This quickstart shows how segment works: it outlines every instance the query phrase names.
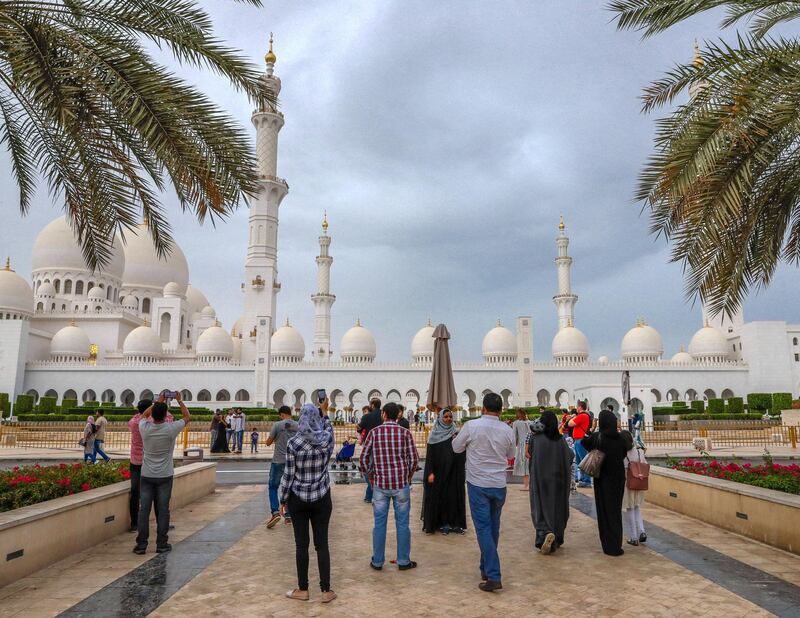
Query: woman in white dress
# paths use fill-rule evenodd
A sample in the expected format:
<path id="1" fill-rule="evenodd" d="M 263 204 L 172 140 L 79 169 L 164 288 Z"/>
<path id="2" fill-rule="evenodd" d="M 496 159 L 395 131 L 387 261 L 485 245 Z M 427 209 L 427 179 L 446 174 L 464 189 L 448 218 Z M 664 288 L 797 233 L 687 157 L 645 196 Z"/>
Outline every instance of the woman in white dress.
<path id="1" fill-rule="evenodd" d="M 647 541 L 647 536 L 645 531 L 641 507 L 644 501 L 645 490 L 629 490 L 626 483 L 622 507 L 626 513 L 626 522 L 629 533 L 628 544 L 636 546 Z M 644 455 L 645 449 L 634 441 L 632 434 L 628 431 L 621 431 L 620 434 L 625 442 L 628 450 L 624 463 L 627 477 L 627 469 L 631 461 L 643 463 L 647 463 Z"/>
<path id="2" fill-rule="evenodd" d="M 526 458 L 526 444 L 530 430 L 530 425 L 525 410 L 517 408 L 516 413 L 517 417 L 511 426 L 514 432 L 516 448 L 516 453 L 512 475 L 523 477 L 523 487 L 520 491 L 529 491 L 529 474 L 528 461 Z"/>

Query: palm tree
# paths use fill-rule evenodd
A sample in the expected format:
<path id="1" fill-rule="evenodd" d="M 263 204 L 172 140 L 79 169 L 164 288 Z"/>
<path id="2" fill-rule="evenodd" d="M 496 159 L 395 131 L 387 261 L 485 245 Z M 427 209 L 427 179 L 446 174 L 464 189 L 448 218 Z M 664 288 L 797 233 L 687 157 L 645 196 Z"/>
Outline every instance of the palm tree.
<path id="1" fill-rule="evenodd" d="M 8 150 L 20 197 L 19 206 L 24 215 L 40 182 L 63 203 L 65 212 L 79 239 L 88 265 L 102 268 L 109 260 L 114 233 L 123 233 L 145 220 L 159 254 L 168 254 L 172 243 L 169 226 L 158 194 L 174 190 L 183 209 L 213 221 L 230 213 L 247 195 L 256 192 L 256 165 L 247 133 L 205 95 L 154 60 L 145 45 L 169 50 L 180 65 L 208 69 L 222 76 L 258 106 L 274 105 L 274 99 L 258 76 L 258 70 L 214 37 L 210 16 L 193 0 L 0 0 L 0 139 Z M 260 7 L 262 0 L 236 0 Z"/>
<path id="2" fill-rule="evenodd" d="M 798 2 L 767 0 L 615 0 L 608 5 L 621 29 L 636 29 L 648 37 L 702 12 L 724 6 L 726 13 L 721 27 L 728 28 L 746 19 L 747 31 L 736 33 L 735 43 L 706 41 L 702 50 L 696 47 L 694 62 L 677 65 L 643 91 L 643 112 L 666 106 L 688 89 L 690 100 L 677 106 L 668 117 L 656 121 L 655 151 L 641 174 L 636 197 L 650 210 L 652 231 L 673 241 L 672 259 L 684 264 L 687 296 L 699 296 L 713 313 L 733 314 L 751 290 L 768 286 L 779 262 L 797 264 L 800 259 L 800 41 L 770 34 L 774 27 L 800 16 Z"/>

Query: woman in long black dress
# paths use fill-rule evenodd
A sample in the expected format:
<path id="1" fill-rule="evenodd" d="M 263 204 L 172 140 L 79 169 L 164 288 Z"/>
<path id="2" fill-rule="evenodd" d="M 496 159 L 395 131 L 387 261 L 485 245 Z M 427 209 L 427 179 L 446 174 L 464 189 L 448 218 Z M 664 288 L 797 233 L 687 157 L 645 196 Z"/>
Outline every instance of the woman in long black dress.
<path id="1" fill-rule="evenodd" d="M 465 476 L 465 453 L 453 453 L 452 440 L 456 432 L 452 412 L 448 409 L 443 409 L 440 413 L 429 435 L 424 472 L 423 499 L 422 511 L 423 531 L 431 534 L 438 530 L 445 535 L 451 532 L 464 534 L 466 527 Z"/>
<path id="2" fill-rule="evenodd" d="M 602 410 L 599 415 L 599 431 L 584 438 L 581 445 L 588 451 L 598 449 L 605 454 L 599 477 L 594 479 L 594 492 L 599 533 L 603 552 L 608 555 L 619 556 L 624 554 L 622 547 L 623 536 L 622 517 L 622 504 L 625 487 L 625 475 L 624 460 L 627 453 L 626 445 L 617 428 L 617 416 L 609 410 Z"/>
<path id="3" fill-rule="evenodd" d="M 545 411 L 534 423 L 526 447 L 526 454 L 530 459 L 530 498 L 531 514 L 535 530 L 535 545 L 544 554 L 550 554 L 564 543 L 564 533 L 569 516 L 569 501 L 571 481 L 571 468 L 574 454 L 559 432 L 558 419 L 552 411 Z"/>
<path id="4" fill-rule="evenodd" d="M 231 453 L 228 444 L 226 430 L 228 426 L 225 421 L 224 416 L 220 415 L 216 415 L 212 421 L 212 431 L 215 423 L 216 423 L 216 430 L 214 442 L 211 448 L 211 453 Z"/>

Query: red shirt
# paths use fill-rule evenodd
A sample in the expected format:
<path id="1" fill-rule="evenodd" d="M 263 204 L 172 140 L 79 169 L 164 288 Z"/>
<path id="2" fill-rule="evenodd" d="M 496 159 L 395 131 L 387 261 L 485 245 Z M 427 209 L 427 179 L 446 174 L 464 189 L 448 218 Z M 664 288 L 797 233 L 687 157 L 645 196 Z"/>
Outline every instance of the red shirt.
<path id="1" fill-rule="evenodd" d="M 142 465 L 143 457 L 143 444 L 139 428 L 139 423 L 142 417 L 142 413 L 138 413 L 129 420 L 128 425 L 131 434 L 130 445 L 130 463 L 134 465 Z M 171 414 L 168 412 L 164 422 L 171 422 L 174 420 Z M 152 422 L 152 417 L 148 417 L 148 422 Z"/>
<path id="2" fill-rule="evenodd" d="M 572 437 L 576 440 L 584 438 L 589 430 L 590 420 L 589 414 L 585 412 L 581 412 L 573 419 L 574 423 Z"/>
<path id="3" fill-rule="evenodd" d="M 402 427 L 395 421 L 388 421 L 368 432 L 360 457 L 360 470 L 369 476 L 374 486 L 380 489 L 401 489 L 408 486 L 418 463 L 418 455 L 412 434 L 409 430 Z"/>

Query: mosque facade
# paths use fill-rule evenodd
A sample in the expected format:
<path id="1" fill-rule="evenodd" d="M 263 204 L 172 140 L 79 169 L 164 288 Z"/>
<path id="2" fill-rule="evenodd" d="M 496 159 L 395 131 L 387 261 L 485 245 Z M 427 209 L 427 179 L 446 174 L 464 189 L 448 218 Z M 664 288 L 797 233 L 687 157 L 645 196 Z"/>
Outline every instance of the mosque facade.
<path id="1" fill-rule="evenodd" d="M 244 267 L 242 314 L 229 330 L 222 327 L 207 296 L 190 281 L 188 262 L 177 244 L 168 259 L 158 258 L 145 225 L 115 241 L 110 263 L 100 273 L 87 268 L 72 229 L 63 217 L 50 222 L 38 235 L 32 249 L 31 281 L 15 273 L 9 260 L 0 272 L 0 392 L 104 402 L 126 405 L 179 384 L 186 401 L 207 407 L 301 405 L 318 388 L 325 388 L 338 409 L 361 406 L 374 396 L 413 407 L 425 404 L 433 352 L 433 324 L 426 324 L 412 337 L 408 362 L 378 363 L 376 337 L 357 320 L 335 348 L 331 339 L 332 309 L 336 299 L 331 287 L 332 241 L 326 216 L 319 237 L 316 290 L 311 297 L 315 317 L 310 349 L 306 349 L 305 337 L 287 321 L 276 325 L 278 291 L 278 230 L 280 206 L 290 187 L 277 173 L 278 137 L 285 118 L 277 109 L 265 108 L 253 112 L 261 191 L 249 201 L 248 246 Z M 725 320 L 703 314 L 703 325 L 690 339 L 688 346 L 667 359 L 659 332 L 641 319 L 622 338 L 619 359 L 591 358 L 588 339 L 576 325 L 569 239 L 562 219 L 555 241 L 557 292 L 553 298 L 559 320 L 548 360 L 533 359 L 533 317 L 518 316 L 512 330 L 498 322 L 482 339 L 482 362 L 453 362 L 454 378 L 463 409 L 478 406 L 485 391 L 499 392 L 507 405 L 567 405 L 586 398 L 595 409 L 610 403 L 624 416 L 620 377 L 626 369 L 631 375 L 632 408 L 651 416 L 653 406 L 672 401 L 744 396 L 750 392 L 800 392 L 800 326 L 780 321 L 745 322 L 742 313 Z M 271 41 L 263 79 L 277 97 L 282 82 L 274 73 L 275 59 Z"/>

